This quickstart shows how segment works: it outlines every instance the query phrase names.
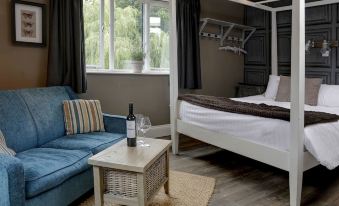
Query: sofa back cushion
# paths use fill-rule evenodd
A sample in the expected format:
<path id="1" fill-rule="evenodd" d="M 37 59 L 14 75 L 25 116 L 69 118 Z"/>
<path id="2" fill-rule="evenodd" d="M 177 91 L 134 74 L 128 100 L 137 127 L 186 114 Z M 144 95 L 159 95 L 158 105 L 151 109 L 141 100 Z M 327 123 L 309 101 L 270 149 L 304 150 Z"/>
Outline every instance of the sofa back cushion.
<path id="1" fill-rule="evenodd" d="M 73 100 L 69 101 L 65 100 L 63 104 L 64 114 L 64 118 L 66 130 L 66 135 L 71 135 L 84 133 L 99 132 L 104 132 L 105 130 L 103 120 L 103 115 L 100 102 L 99 100 Z"/>
<path id="2" fill-rule="evenodd" d="M 71 100 L 70 96 L 69 91 L 67 87 L 49 87 L 47 88 L 25 89 L 16 91 L 22 96 L 25 101 L 33 118 L 36 125 L 38 137 L 38 147 L 48 142 L 65 135 L 65 131 L 63 111 L 63 100 Z"/>
<path id="3" fill-rule="evenodd" d="M 7 146 L 13 149 L 14 151 L 19 152 L 36 147 L 38 143 L 38 137 L 37 132 L 34 121 L 26 104 L 20 95 L 15 91 L 0 91 L 0 129 L 3 133 L 5 137 Z"/>

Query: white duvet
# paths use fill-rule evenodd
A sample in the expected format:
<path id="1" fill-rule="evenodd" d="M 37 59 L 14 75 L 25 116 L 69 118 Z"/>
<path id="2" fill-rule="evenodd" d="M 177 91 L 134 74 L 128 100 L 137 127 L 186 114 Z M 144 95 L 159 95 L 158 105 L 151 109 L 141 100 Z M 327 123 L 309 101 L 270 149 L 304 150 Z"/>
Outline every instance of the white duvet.
<path id="1" fill-rule="evenodd" d="M 227 134 L 268 146 L 281 150 L 289 151 L 290 129 L 290 125 L 287 121 L 233 113 L 224 112 L 210 109 L 194 105 L 181 100 L 179 112 L 179 116 L 181 120 L 201 127 L 209 130 Z M 339 165 L 339 122 L 329 123 L 317 124 L 305 127 L 305 139 L 304 141 L 305 147 L 320 163 L 329 169 L 333 169 Z M 287 108 L 291 107 L 289 102 L 276 102 L 261 95 L 242 98 L 234 98 L 233 100 L 259 104 L 260 103 L 264 103 L 268 105 L 273 105 Z M 334 107 L 312 106 L 305 105 L 305 111 L 318 111 L 336 114 L 339 114 L 339 107 Z"/>

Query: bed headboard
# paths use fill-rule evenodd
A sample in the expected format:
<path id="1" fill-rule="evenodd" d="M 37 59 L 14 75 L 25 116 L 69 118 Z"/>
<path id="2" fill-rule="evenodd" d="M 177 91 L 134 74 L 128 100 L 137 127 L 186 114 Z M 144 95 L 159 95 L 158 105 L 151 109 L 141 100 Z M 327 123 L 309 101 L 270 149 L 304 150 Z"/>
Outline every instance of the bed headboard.
<path id="1" fill-rule="evenodd" d="M 246 49 L 249 53 L 245 56 L 244 77 L 244 82 L 251 84 L 267 84 L 268 78 L 271 72 L 270 61 L 270 56 L 271 52 L 270 47 L 270 13 L 253 8 L 245 8 L 245 24 L 258 28 L 255 33 L 250 39 L 246 45 Z M 336 4 L 309 8 L 306 9 L 306 42 L 308 39 L 321 40 L 339 40 L 339 11 Z M 311 54 L 306 54 L 306 77 L 312 77 L 323 78 L 323 83 L 330 84 L 339 84 L 339 51 L 333 47 L 329 57 L 322 57 L 319 49 L 311 49 Z M 291 11 L 284 11 L 277 13 L 278 39 L 278 53 L 279 75 L 290 75 L 291 49 Z"/>

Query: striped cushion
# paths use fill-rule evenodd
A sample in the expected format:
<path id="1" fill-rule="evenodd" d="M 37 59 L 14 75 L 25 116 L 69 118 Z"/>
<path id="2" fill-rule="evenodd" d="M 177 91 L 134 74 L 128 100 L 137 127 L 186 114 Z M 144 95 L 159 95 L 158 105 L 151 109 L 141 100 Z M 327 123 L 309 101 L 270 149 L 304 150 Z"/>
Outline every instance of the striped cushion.
<path id="1" fill-rule="evenodd" d="M 104 127 L 102 110 L 101 109 L 100 101 L 96 100 L 66 100 L 63 105 L 64 111 L 64 116 L 66 131 L 66 135 L 70 135 L 82 133 L 101 132 L 105 131 Z"/>
<path id="2" fill-rule="evenodd" d="M 17 155 L 16 154 L 13 150 L 7 147 L 5 139 L 3 134 L 0 129 L 0 154 L 5 154 L 13 156 Z"/>

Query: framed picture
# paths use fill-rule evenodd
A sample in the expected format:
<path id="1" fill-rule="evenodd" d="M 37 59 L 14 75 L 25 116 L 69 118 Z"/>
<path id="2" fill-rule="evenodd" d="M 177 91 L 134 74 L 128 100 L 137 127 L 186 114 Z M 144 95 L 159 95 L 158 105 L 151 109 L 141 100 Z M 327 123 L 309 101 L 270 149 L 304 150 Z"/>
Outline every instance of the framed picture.
<path id="1" fill-rule="evenodd" d="M 26 46 L 45 47 L 46 45 L 46 4 L 41 4 L 30 2 L 16 0 L 12 0 L 12 39 L 14 44 Z"/>

